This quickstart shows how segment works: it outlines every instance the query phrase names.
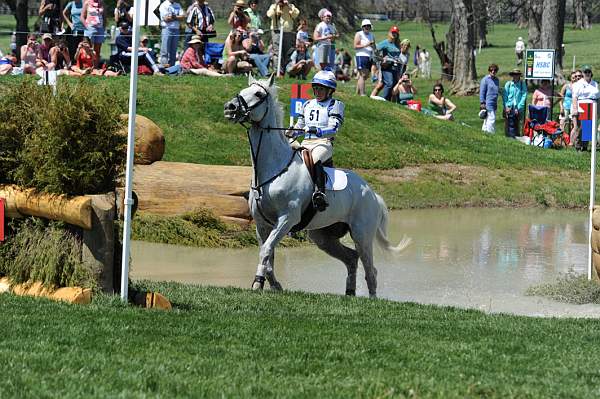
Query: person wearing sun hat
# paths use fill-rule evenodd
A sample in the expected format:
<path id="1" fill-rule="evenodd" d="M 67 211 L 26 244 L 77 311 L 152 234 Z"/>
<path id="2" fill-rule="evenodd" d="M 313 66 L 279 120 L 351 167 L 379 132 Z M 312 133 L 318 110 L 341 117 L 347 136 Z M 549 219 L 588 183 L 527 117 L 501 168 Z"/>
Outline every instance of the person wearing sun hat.
<path id="1" fill-rule="evenodd" d="M 503 100 L 503 113 L 505 120 L 505 134 L 507 137 L 514 138 L 518 136 L 520 116 L 524 114 L 526 98 L 527 96 L 527 86 L 525 82 L 521 80 L 522 73 L 520 69 L 516 68 L 508 72 L 512 79 L 506 83 L 502 94 Z"/>
<path id="2" fill-rule="evenodd" d="M 373 60 L 375 41 L 372 31 L 372 22 L 368 19 L 363 19 L 361 23 L 361 30 L 356 33 L 354 38 L 355 60 L 358 73 L 358 78 L 357 82 L 356 93 L 361 96 L 365 96 L 365 82 L 368 78 L 370 73 Z"/>
<path id="3" fill-rule="evenodd" d="M 592 66 L 588 65 L 583 65 L 581 68 L 583 78 L 574 83 L 572 87 L 572 97 L 571 114 L 577 119 L 579 115 L 579 101 L 584 100 L 593 100 L 598 101 L 599 95 L 598 83 L 593 78 Z M 576 148 L 585 150 L 587 146 L 587 142 L 580 142 L 580 140 L 576 140 Z M 577 126 L 580 126 L 579 122 Z"/>
<path id="4" fill-rule="evenodd" d="M 519 65 L 522 63 L 525 49 L 525 44 L 522 37 L 518 37 L 518 38 L 515 44 L 515 53 L 517 60 L 517 65 Z"/>
<path id="5" fill-rule="evenodd" d="M 228 23 L 231 27 L 231 29 L 236 29 L 240 28 L 246 31 L 250 22 L 250 17 L 246 14 L 245 9 L 249 5 L 243 0 L 236 0 L 233 4 L 233 8 L 228 18 Z"/>
<path id="6" fill-rule="evenodd" d="M 269 8 L 266 14 L 271 20 L 271 41 L 274 52 L 272 63 L 276 68 L 279 63 L 278 56 L 280 44 L 280 29 L 283 30 L 283 40 L 281 44 L 281 52 L 282 56 L 281 65 L 282 70 L 277 73 L 283 75 L 285 66 L 288 61 L 287 55 L 290 50 L 295 44 L 294 20 L 299 16 L 300 12 L 298 8 L 287 0 L 276 0 Z"/>

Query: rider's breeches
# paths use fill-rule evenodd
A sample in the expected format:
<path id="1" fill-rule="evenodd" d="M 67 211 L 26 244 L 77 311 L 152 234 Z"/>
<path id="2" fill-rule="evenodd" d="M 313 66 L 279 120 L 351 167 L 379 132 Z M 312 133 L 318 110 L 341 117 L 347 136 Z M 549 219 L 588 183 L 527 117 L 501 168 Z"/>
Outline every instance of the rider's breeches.
<path id="1" fill-rule="evenodd" d="M 320 161 L 323 163 L 332 157 L 333 153 L 333 148 L 330 140 L 326 139 L 313 139 L 309 140 L 305 140 L 302 142 L 302 146 L 310 150 L 312 158 L 314 163 Z"/>

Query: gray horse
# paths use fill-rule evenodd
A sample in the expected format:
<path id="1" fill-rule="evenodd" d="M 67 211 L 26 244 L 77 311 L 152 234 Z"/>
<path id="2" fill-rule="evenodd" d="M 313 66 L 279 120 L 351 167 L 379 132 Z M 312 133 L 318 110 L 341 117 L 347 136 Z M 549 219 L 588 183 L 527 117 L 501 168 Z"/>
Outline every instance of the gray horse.
<path id="1" fill-rule="evenodd" d="M 277 90 L 272 78 L 258 81 L 249 76 L 249 87 L 244 89 L 235 97 L 225 104 L 224 116 L 231 122 L 250 123 L 248 130 L 254 175 L 249 196 L 249 207 L 255 221 L 260 245 L 259 262 L 252 289 L 262 290 L 266 278 L 273 290 L 283 289 L 274 274 L 274 251 L 277 244 L 296 226 L 300 224 L 304 212 L 312 205 L 311 200 L 314 187 L 311 176 L 298 151 L 291 146 L 282 128 L 283 111 L 277 100 Z M 388 214 L 387 208 L 382 198 L 372 190 L 362 178 L 350 171 L 345 171 L 347 178 L 347 187 L 340 191 L 328 191 L 327 195 L 330 205 L 324 212 L 318 212 L 305 227 L 311 240 L 323 251 L 344 263 L 347 269 L 346 295 L 355 295 L 358 260 L 362 262 L 370 296 L 375 298 L 377 286 L 377 271 L 373 264 L 373 242 L 375 237 L 381 247 L 391 252 L 400 252 L 409 245 L 411 240 L 405 236 L 398 246 L 393 246 L 386 237 Z M 356 250 L 343 245 L 340 240 L 348 231 L 355 244 Z"/>

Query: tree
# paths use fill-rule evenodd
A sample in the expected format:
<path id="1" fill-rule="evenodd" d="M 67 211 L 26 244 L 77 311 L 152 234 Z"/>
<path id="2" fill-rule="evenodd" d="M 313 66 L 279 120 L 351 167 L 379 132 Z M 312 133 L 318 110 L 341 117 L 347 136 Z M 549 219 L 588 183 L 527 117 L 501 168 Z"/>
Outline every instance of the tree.
<path id="1" fill-rule="evenodd" d="M 544 0 L 544 6 L 541 23 L 542 27 L 540 37 L 540 48 L 555 49 L 555 58 L 556 72 L 562 79 L 563 51 L 562 45 L 563 43 L 565 15 L 566 0 Z"/>
<path id="2" fill-rule="evenodd" d="M 541 36 L 542 24 L 542 13 L 544 6 L 544 0 L 529 0 L 527 5 L 528 23 L 528 48 L 539 48 L 541 43 L 540 40 Z"/>
<path id="3" fill-rule="evenodd" d="M 478 87 L 477 76 L 475 64 L 474 45 L 475 32 L 474 25 L 473 0 L 452 0 L 453 36 L 453 41 L 451 50 L 453 70 L 452 89 L 452 93 L 459 95 L 472 95 L 477 91 Z"/>
<path id="4" fill-rule="evenodd" d="M 23 44 L 26 44 L 27 40 L 27 32 L 29 31 L 28 22 L 28 0 L 2 0 L 7 4 L 14 16 L 16 21 L 16 30 L 17 58 L 20 58 L 20 51 L 18 51 Z"/>
<path id="5" fill-rule="evenodd" d="M 472 0 L 475 25 L 475 44 L 477 47 L 481 41 L 481 47 L 488 47 L 487 36 L 488 31 L 487 27 L 488 23 L 488 0 Z"/>
<path id="6" fill-rule="evenodd" d="M 584 0 L 573 0 L 573 4 L 575 19 L 574 29 L 591 29 L 591 24 L 589 18 L 588 12 L 584 9 Z"/>
<path id="7" fill-rule="evenodd" d="M 430 18 L 430 0 L 423 0 L 418 4 L 417 4 L 414 21 L 417 22 L 421 23 L 425 22 L 425 23 L 429 22 Z"/>

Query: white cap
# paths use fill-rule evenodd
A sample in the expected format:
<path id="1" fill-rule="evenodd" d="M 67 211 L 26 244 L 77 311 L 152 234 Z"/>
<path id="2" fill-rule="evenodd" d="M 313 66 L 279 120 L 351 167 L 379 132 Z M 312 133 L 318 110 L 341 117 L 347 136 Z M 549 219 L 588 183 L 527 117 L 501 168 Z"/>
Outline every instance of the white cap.
<path id="1" fill-rule="evenodd" d="M 371 21 L 368 19 L 363 19 L 361 23 L 361 27 L 368 25 L 372 25 Z"/>
<path id="2" fill-rule="evenodd" d="M 521 41 L 524 39 L 522 37 L 518 37 L 518 40 Z"/>

